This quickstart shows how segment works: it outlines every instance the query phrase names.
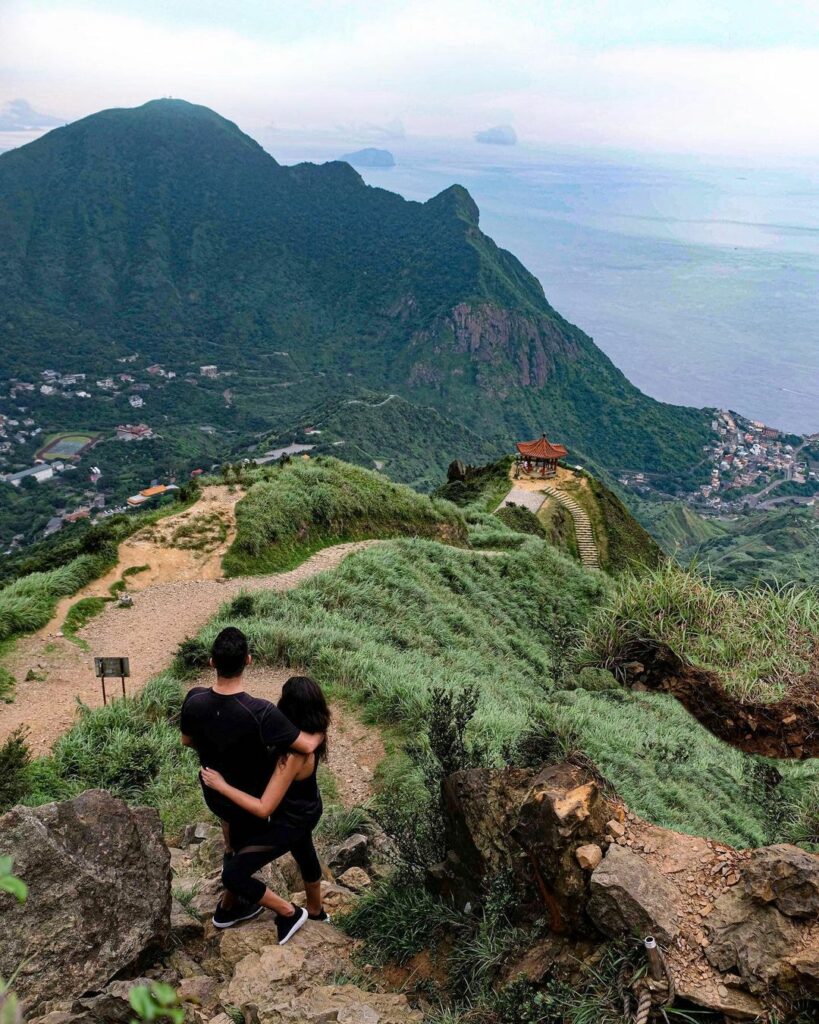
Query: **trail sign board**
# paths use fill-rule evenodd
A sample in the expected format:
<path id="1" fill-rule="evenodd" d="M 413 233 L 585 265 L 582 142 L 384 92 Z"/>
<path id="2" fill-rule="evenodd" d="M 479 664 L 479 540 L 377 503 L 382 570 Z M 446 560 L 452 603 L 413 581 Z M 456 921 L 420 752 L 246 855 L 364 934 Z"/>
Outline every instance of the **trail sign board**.
<path id="1" fill-rule="evenodd" d="M 125 678 L 130 676 L 129 658 L 109 657 L 95 657 L 95 673 L 98 678 L 111 677 Z"/>
<path id="2" fill-rule="evenodd" d="M 130 666 L 128 657 L 94 657 L 95 675 L 101 680 L 103 703 L 107 705 L 107 697 L 105 685 L 106 678 L 121 678 L 122 696 L 126 697 L 125 678 L 130 676 Z"/>

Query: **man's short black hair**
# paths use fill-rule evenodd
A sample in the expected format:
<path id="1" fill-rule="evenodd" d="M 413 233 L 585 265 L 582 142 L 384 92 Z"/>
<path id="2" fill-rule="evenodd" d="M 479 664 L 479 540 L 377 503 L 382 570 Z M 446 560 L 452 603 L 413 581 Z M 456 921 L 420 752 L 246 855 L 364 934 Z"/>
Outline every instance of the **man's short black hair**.
<path id="1" fill-rule="evenodd" d="M 249 651 L 247 638 L 243 632 L 235 627 L 227 627 L 219 633 L 214 642 L 211 651 L 211 657 L 218 675 L 224 678 L 235 678 L 241 675 L 246 665 Z"/>

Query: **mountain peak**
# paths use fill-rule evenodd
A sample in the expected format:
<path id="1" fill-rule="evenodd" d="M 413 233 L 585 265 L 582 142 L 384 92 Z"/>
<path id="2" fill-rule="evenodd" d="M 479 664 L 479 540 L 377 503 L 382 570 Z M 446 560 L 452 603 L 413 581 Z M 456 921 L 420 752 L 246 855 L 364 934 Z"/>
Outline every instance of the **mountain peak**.
<path id="1" fill-rule="evenodd" d="M 476 203 L 466 188 L 458 184 L 454 184 L 429 200 L 426 205 L 433 209 L 450 212 L 475 227 L 479 226 L 479 209 Z"/>

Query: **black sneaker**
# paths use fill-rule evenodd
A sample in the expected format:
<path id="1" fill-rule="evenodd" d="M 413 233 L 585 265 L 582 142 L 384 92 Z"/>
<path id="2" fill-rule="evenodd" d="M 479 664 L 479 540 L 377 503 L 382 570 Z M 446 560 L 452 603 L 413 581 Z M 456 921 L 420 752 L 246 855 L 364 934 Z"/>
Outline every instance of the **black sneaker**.
<path id="1" fill-rule="evenodd" d="M 324 923 L 330 923 L 332 918 L 328 915 L 324 909 L 321 909 L 318 914 L 308 914 L 309 920 Z"/>
<path id="2" fill-rule="evenodd" d="M 223 909 L 221 899 L 212 918 L 213 925 L 219 929 L 229 928 L 241 922 L 253 919 L 261 914 L 264 908 L 260 905 L 248 903 L 242 900 L 237 901 L 230 910 Z"/>
<path id="3" fill-rule="evenodd" d="M 283 945 L 289 941 L 292 937 L 303 925 L 307 921 L 308 915 L 306 909 L 294 906 L 294 911 L 292 915 L 288 916 L 277 915 L 276 920 L 277 931 L 279 940 L 279 945 Z"/>

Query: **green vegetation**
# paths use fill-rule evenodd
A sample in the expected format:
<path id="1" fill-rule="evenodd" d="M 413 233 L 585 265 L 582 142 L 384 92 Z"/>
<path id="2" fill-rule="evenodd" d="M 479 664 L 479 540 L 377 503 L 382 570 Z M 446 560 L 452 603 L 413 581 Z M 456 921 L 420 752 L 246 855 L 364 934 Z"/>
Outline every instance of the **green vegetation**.
<path id="1" fill-rule="evenodd" d="M 716 670 L 727 688 L 745 700 L 776 701 L 812 667 L 815 653 L 815 639 L 819 625 L 819 602 L 813 593 L 790 588 L 778 590 L 766 587 L 737 591 L 719 586 L 693 571 L 687 573 L 671 563 L 651 572 L 622 577 L 608 602 L 601 607 L 585 632 L 583 661 L 608 668 L 637 657 L 646 647 L 665 645 L 688 662 Z"/>
<path id="2" fill-rule="evenodd" d="M 725 583 L 737 587 L 746 587 L 761 583 L 773 585 L 789 583 L 808 588 L 819 587 L 819 521 L 813 509 L 795 509 L 791 508 L 745 515 L 730 524 L 718 535 L 706 540 L 698 546 L 689 546 L 685 554 L 694 557 Z"/>
<path id="3" fill-rule="evenodd" d="M 441 689 L 455 696 L 476 685 L 478 703 L 465 735 L 469 756 L 488 764 L 515 763 L 533 746 L 557 756 L 580 748 L 600 769 L 636 813 L 665 827 L 721 839 L 740 847 L 785 840 L 817 842 L 815 806 L 819 785 L 819 764 L 776 764 L 783 780 L 771 788 L 765 762 L 726 746 L 705 730 L 670 696 L 623 691 L 610 674 L 574 670 L 572 647 L 596 608 L 607 601 L 612 587 L 603 574 L 587 571 L 543 542 L 529 536 L 522 547 L 490 558 L 425 541 L 398 541 L 357 554 L 332 573 L 315 578 L 293 592 L 248 594 L 228 607 L 185 650 L 178 669 L 201 665 L 213 637 L 227 622 L 247 631 L 257 661 L 303 667 L 336 694 L 358 702 L 371 720 L 394 727 L 414 745 L 428 750 L 433 695 Z M 405 762 L 388 776 L 403 795 L 390 801 L 418 820 L 428 798 L 422 773 Z"/>
<path id="4" fill-rule="evenodd" d="M 16 683 L 15 679 L 11 672 L 4 666 L 0 664 L 0 702 L 9 703 L 13 702 Z M 2 651 L 5 645 L 0 645 L 0 651 Z"/>
<path id="5" fill-rule="evenodd" d="M 135 445 L 104 441 L 98 448 L 108 481 L 116 481 L 118 493 L 172 467 L 182 472 L 243 451 L 259 437 L 308 425 L 325 408 L 368 393 L 400 395 L 412 408 L 353 409 L 347 424 L 339 407 L 327 414 L 358 460 L 382 460 L 391 474 L 429 484 L 435 467 L 456 456 L 490 459 L 521 434 L 536 437 L 545 429 L 579 455 L 593 455 L 612 469 L 642 468 L 677 481 L 702 474 L 701 449 L 710 432 L 707 412 L 657 403 L 635 389 L 588 337 L 550 307 L 536 278 L 480 230 L 478 209 L 465 189 L 455 185 L 425 203 L 411 202 L 385 190 L 367 187 L 357 173 L 342 162 L 282 166 L 234 125 L 209 110 L 177 100 L 157 100 L 134 110 L 106 110 L 0 155 L 0 250 L 8 254 L 0 313 L 9 342 L 0 354 L 0 375 L 29 379 L 47 366 L 99 375 L 115 372 L 114 360 L 139 351 L 140 369 L 157 360 L 177 371 L 177 379 L 151 390 L 151 419 L 163 425 L 161 437 Z M 32 408 L 45 433 L 109 430 L 131 413 L 124 392 L 82 405 L 82 424 L 63 422 L 75 404 L 34 394 Z M 208 358 L 230 360 L 228 381 L 185 376 Z M 44 486 L 19 499 L 43 499 L 55 493 Z M 216 423 L 220 438 L 203 434 L 199 427 Z"/>
<path id="6" fill-rule="evenodd" d="M 72 594 L 109 569 L 116 562 L 115 550 L 82 555 L 65 565 L 47 572 L 34 573 L 17 579 L 0 590 L 0 640 L 5 640 L 37 630 L 48 623 L 60 598 Z"/>
<path id="7" fill-rule="evenodd" d="M 224 559 L 224 569 L 230 575 L 255 575 L 283 570 L 300 563 L 309 554 L 328 545 L 357 539 L 411 534 L 436 537 L 457 544 L 466 543 L 466 530 L 462 518 L 455 508 L 441 501 L 433 501 L 402 485 L 396 485 L 372 472 L 328 458 L 294 461 L 278 466 L 246 471 L 244 481 L 252 483 L 247 494 L 236 506 L 237 537 Z"/>
<path id="8" fill-rule="evenodd" d="M 154 981 L 147 985 L 134 985 L 129 992 L 129 1003 L 140 1022 L 168 1021 L 172 1024 L 183 1024 L 185 1017 L 185 1008 L 180 1003 L 177 993 L 171 985 L 158 981 Z"/>
<path id="9" fill-rule="evenodd" d="M 101 613 L 112 598 L 98 597 L 88 597 L 76 602 L 69 610 L 64 621 L 62 628 L 63 635 L 76 644 L 86 650 L 90 649 L 87 643 L 78 637 L 77 633 L 93 618 Z"/>
<path id="10" fill-rule="evenodd" d="M 4 812 L 23 799 L 27 791 L 27 774 L 32 759 L 26 740 L 27 730 L 22 726 L 14 730 L 6 741 L 0 747 L 0 813 Z"/>
<path id="11" fill-rule="evenodd" d="M 601 567 L 612 573 L 618 573 L 634 565 L 656 567 L 662 560 L 662 552 L 656 542 L 638 522 L 618 497 L 597 478 L 586 472 L 576 472 L 574 478 L 565 478 L 561 481 L 562 489 L 576 499 L 589 515 L 600 558 Z"/>
<path id="12" fill-rule="evenodd" d="M 154 678 L 138 696 L 116 701 L 104 707 L 91 709 L 81 705 L 75 725 L 54 744 L 51 754 L 26 763 L 20 747 L 23 737 L 13 738 L 0 748 L 0 768 L 9 761 L 17 766 L 15 799 L 34 805 L 68 798 L 89 788 L 103 788 L 126 799 L 156 807 L 160 811 L 168 836 L 178 835 L 184 825 L 201 815 L 201 800 L 195 757 L 179 744 L 178 716 L 185 690 L 179 681 L 166 674 Z"/>
<path id="13" fill-rule="evenodd" d="M 196 515 L 186 523 L 181 524 L 173 532 L 170 538 L 170 546 L 184 550 L 192 550 L 207 551 L 215 549 L 227 538 L 228 528 L 222 516 L 216 512 Z"/>
<path id="14" fill-rule="evenodd" d="M 345 389 L 342 396 L 317 405 L 304 415 L 304 428 L 294 431 L 289 423 L 286 433 L 265 442 L 262 450 L 297 442 L 314 445 L 313 455 L 327 454 L 342 458 L 347 462 L 382 471 L 396 481 L 406 483 L 423 492 L 432 491 L 445 475 L 450 462 L 455 456 L 470 461 L 484 462 L 494 445 L 433 407 L 418 405 L 398 395 L 362 390 L 351 392 Z M 509 445 L 499 441 L 494 447 L 501 452 Z M 304 432 L 308 426 L 321 434 Z"/>
<path id="15" fill-rule="evenodd" d="M 8 649 L 3 647 L 15 638 L 40 629 L 49 622 L 60 598 L 73 594 L 114 567 L 117 562 L 119 543 L 138 530 L 186 506 L 178 503 L 143 513 L 114 516 L 97 526 L 87 525 L 39 543 L 16 556 L 5 560 L 0 568 L 0 657 Z M 69 627 L 73 634 L 101 609 L 100 605 L 81 602 L 82 609 L 71 608 Z M 135 567 L 124 575 L 141 571 L 143 567 Z M 8 675 L 6 671 L 5 688 L 8 693 Z M 198 496 L 198 491 L 190 496 L 191 502 Z M 0 675 L 0 693 L 4 677 Z M 118 596 L 112 587 L 111 597 Z"/>

